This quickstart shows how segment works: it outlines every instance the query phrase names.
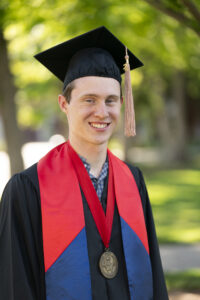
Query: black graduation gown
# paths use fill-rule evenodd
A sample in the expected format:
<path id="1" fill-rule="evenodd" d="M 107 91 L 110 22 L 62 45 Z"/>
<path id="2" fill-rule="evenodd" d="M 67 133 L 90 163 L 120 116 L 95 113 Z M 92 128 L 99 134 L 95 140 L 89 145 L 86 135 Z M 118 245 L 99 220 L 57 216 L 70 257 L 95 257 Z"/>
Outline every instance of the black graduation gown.
<path id="1" fill-rule="evenodd" d="M 5 188 L 0 206 L 0 300 L 46 300 L 45 289 L 45 276 L 43 250 L 41 216 L 39 185 L 37 171 L 37 166 L 36 164 L 26 170 L 13 176 Z M 93 220 L 83 193 L 82 192 L 85 218 L 89 258 L 90 264 L 91 280 L 93 300 L 128 300 L 129 296 L 126 269 L 124 260 L 118 211 L 115 206 L 114 223 L 111 238 L 111 247 L 120 259 L 119 272 L 115 280 L 108 280 L 103 278 L 100 274 L 96 263 L 94 263 L 95 257 L 99 257 L 103 249 L 103 245 Z M 142 174 L 138 168 L 129 166 L 137 184 L 142 202 L 147 230 L 152 268 L 153 278 L 153 291 L 154 295 L 153 300 L 167 300 L 168 297 L 162 268 L 150 203 Z M 105 184 L 102 199 L 105 206 L 107 190 L 107 184 Z M 117 234 L 118 239 L 114 238 Z M 94 248 L 94 244 L 98 246 Z"/>

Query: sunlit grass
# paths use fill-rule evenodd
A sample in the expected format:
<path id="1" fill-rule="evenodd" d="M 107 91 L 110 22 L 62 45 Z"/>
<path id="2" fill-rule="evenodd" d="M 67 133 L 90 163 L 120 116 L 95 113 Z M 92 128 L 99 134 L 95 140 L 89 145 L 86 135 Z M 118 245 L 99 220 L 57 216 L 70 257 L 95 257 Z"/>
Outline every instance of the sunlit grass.
<path id="1" fill-rule="evenodd" d="M 173 273 L 169 273 L 165 274 L 166 281 L 168 290 L 170 291 L 175 290 L 180 290 L 190 292 L 200 291 L 200 270 L 196 269 L 198 270 L 190 270 L 182 272 Z"/>
<path id="2" fill-rule="evenodd" d="M 154 214 L 154 216 L 158 238 L 161 243 L 174 242 L 180 242 L 187 243 L 200 242 L 200 170 L 184 169 L 180 169 L 178 170 L 164 170 L 160 171 L 154 170 L 148 170 L 144 171 L 145 178 Z"/>

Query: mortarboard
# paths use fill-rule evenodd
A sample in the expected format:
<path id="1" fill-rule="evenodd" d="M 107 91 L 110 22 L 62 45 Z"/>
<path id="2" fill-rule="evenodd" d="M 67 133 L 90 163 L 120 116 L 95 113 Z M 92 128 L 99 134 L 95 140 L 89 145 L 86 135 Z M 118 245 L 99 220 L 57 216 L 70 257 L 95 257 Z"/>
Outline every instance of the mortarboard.
<path id="1" fill-rule="evenodd" d="M 121 74 L 125 73 L 125 134 L 128 136 L 135 135 L 135 122 L 132 91 L 130 77 L 130 70 L 143 66 L 143 64 L 131 51 L 127 49 L 123 43 L 118 39 L 106 28 L 102 26 L 57 45 L 34 56 L 34 57 L 48 69 L 58 78 L 64 83 L 63 90 L 65 90 L 66 86 L 75 79 L 87 76 L 99 76 L 113 78 L 117 80 L 121 83 Z"/>

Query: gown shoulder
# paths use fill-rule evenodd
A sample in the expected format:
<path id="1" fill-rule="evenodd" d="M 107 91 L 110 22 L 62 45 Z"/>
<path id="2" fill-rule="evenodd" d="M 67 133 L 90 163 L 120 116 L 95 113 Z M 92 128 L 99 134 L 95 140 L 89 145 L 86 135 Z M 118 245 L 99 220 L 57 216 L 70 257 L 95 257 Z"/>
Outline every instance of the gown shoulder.
<path id="1" fill-rule="evenodd" d="M 37 166 L 34 165 L 28 169 L 13 176 L 7 184 L 4 190 L 0 204 L 0 283 L 0 294 L 3 299 L 11 300 L 20 299 L 36 299 L 45 300 L 45 295 L 43 249 L 41 219 L 40 198 L 39 194 L 37 174 Z"/>

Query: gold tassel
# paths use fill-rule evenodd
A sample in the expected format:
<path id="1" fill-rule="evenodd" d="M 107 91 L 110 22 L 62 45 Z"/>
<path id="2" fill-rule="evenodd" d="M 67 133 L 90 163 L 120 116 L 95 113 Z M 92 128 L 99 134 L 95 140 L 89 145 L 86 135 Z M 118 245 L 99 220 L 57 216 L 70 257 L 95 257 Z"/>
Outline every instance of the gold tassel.
<path id="1" fill-rule="evenodd" d="M 134 108 L 134 104 L 132 91 L 131 80 L 130 68 L 128 52 L 126 46 L 126 56 L 125 54 L 126 63 L 124 64 L 125 76 L 125 127 L 124 132 L 126 137 L 134 136 L 136 135 L 135 116 Z"/>

